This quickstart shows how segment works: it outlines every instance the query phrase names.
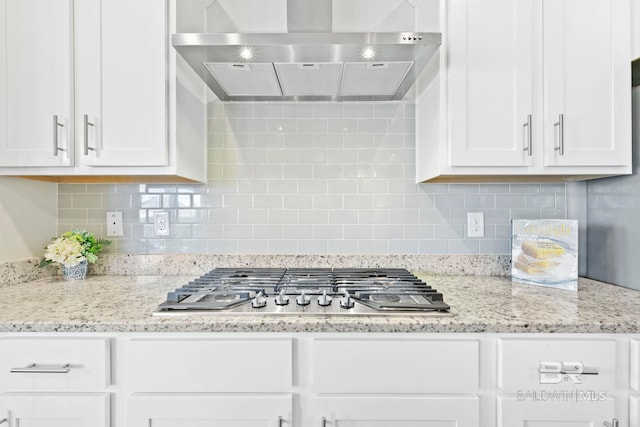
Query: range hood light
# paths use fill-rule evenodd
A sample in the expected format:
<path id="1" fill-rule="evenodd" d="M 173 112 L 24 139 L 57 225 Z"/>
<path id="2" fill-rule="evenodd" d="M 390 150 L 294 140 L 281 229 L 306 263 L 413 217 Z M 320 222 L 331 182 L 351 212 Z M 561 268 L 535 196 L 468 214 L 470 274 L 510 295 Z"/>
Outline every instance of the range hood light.
<path id="1" fill-rule="evenodd" d="M 370 59 L 374 57 L 375 56 L 375 52 L 373 48 L 369 47 L 368 47 L 363 50 L 362 57 L 366 59 Z"/>
<path id="2" fill-rule="evenodd" d="M 247 48 L 245 48 L 241 50 L 240 55 L 242 58 L 247 59 L 251 59 L 253 56 L 251 49 Z"/>

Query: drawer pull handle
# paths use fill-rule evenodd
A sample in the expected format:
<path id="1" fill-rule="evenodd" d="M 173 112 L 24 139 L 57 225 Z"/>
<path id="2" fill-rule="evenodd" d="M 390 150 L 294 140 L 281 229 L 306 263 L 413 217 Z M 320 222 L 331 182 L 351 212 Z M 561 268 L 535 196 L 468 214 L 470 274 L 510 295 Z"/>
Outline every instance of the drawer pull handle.
<path id="1" fill-rule="evenodd" d="M 606 421 L 603 422 L 603 426 L 606 427 L 617 427 L 619 426 L 619 422 L 618 420 L 614 418 L 611 423 L 610 423 Z"/>
<path id="2" fill-rule="evenodd" d="M 326 427 L 327 425 L 327 421 L 326 417 L 322 417 L 321 422 L 321 427 Z"/>
<path id="3" fill-rule="evenodd" d="M 279 416 L 278 419 L 278 427 L 283 427 L 283 423 L 284 421 L 282 416 Z"/>
<path id="4" fill-rule="evenodd" d="M 7 423 L 8 423 L 8 419 L 6 418 L 2 418 L 4 419 L 0 419 L 0 424 Z"/>
<path id="5" fill-rule="evenodd" d="M 35 363 L 32 363 L 22 368 L 13 368 L 9 371 L 12 373 L 68 373 L 70 370 L 70 364 L 66 364 L 58 366 L 46 365 L 39 365 Z"/>

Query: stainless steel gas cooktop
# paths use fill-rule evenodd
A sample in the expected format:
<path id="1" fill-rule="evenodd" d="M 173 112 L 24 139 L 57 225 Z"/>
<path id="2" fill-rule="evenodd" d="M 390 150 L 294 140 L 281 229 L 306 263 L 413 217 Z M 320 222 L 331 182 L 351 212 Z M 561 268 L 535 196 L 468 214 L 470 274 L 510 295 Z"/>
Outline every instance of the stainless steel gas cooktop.
<path id="1" fill-rule="evenodd" d="M 166 299 L 153 314 L 157 316 L 219 314 L 318 315 L 410 315 L 451 316 L 442 295 L 405 269 L 393 269 L 299 268 L 295 269 L 275 268 L 217 268 L 168 294 Z"/>

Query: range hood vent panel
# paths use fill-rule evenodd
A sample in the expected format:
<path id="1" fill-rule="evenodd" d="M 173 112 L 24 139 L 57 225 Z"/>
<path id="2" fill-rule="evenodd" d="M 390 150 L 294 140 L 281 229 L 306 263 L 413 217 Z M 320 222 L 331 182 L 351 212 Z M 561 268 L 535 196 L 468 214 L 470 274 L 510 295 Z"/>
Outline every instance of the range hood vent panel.
<path id="1" fill-rule="evenodd" d="M 398 33 L 181 33 L 172 35 L 172 44 L 179 53 L 222 101 L 379 101 L 401 100 L 408 91 L 441 44 L 441 35 L 437 33 L 407 33 Z M 367 60 L 362 56 L 365 48 L 372 48 L 376 56 Z M 297 69 L 302 64 L 319 64 L 318 69 Z M 240 52 L 244 49 L 250 49 L 253 57 L 243 59 Z M 234 69 L 234 65 L 247 64 L 250 70 Z M 387 64 L 385 69 L 378 69 L 375 64 Z M 340 79 L 336 80 L 339 68 Z"/>
<path id="2" fill-rule="evenodd" d="M 291 64 L 283 63 L 276 63 L 275 68 L 280 81 L 282 85 L 282 91 L 285 96 L 319 96 L 323 95 L 338 96 L 339 92 L 342 72 L 343 67 L 341 63 L 295 63 Z"/>
<path id="3" fill-rule="evenodd" d="M 382 95 L 393 96 L 397 91 L 400 85 L 412 66 L 414 62 L 388 62 L 384 63 L 377 62 L 373 63 L 345 63 L 341 91 L 341 95 L 346 96 L 367 96 Z"/>
<path id="4" fill-rule="evenodd" d="M 272 63 L 204 63 L 212 78 L 216 80 L 225 92 L 230 96 L 236 97 L 251 96 L 282 96 L 282 92 Z"/>

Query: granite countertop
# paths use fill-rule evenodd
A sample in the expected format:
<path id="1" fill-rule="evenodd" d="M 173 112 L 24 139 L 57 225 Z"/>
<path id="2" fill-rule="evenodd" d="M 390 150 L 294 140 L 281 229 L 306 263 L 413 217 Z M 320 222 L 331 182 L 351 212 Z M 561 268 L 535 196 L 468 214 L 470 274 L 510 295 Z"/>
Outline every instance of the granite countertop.
<path id="1" fill-rule="evenodd" d="M 567 291 L 514 283 L 508 277 L 490 276 L 434 276 L 415 273 L 444 294 L 445 300 L 452 308 L 453 317 L 433 318 L 407 315 L 390 317 L 372 316 L 351 317 L 236 315 L 222 314 L 188 317 L 157 317 L 150 315 L 166 297 L 166 293 L 194 278 L 190 276 L 90 276 L 85 281 L 67 282 L 58 277 L 49 277 L 18 284 L 0 286 L 0 297 L 5 303 L 0 311 L 0 332 L 461 332 L 480 332 L 503 333 L 517 332 L 612 333 L 637 333 L 640 329 L 640 292 L 586 279 L 580 279 L 578 292 Z"/>

